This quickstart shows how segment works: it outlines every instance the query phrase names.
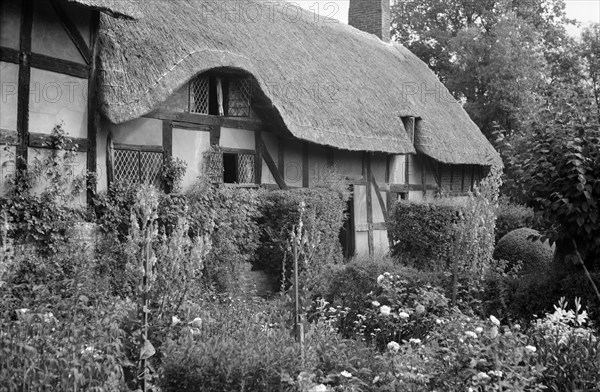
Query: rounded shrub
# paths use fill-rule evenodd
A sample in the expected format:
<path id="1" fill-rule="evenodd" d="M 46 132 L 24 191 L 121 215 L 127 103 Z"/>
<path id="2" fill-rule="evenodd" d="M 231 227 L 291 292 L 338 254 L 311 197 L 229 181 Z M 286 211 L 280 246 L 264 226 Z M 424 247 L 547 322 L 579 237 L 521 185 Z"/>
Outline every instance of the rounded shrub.
<path id="1" fill-rule="evenodd" d="M 497 260 L 505 260 L 509 262 L 508 267 L 510 268 L 519 262 L 523 263 L 522 271 L 526 272 L 533 271 L 539 268 L 548 266 L 551 262 L 553 258 L 555 245 L 551 246 L 548 241 L 542 242 L 531 237 L 539 237 L 540 233 L 534 229 L 526 228 L 520 228 L 510 232 L 500 239 L 496 245 L 493 256 Z"/>

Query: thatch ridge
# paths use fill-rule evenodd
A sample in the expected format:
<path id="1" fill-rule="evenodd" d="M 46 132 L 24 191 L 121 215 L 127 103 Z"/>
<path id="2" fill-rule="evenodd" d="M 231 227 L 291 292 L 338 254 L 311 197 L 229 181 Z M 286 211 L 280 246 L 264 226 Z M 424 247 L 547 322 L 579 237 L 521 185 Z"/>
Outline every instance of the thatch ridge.
<path id="1" fill-rule="evenodd" d="M 109 120 L 118 123 L 139 117 L 153 109 L 197 74 L 214 68 L 227 67 L 245 70 L 254 76 L 291 133 L 301 139 L 348 150 L 377 151 L 392 153 L 410 153 L 415 151 L 403 128 L 402 116 L 421 117 L 421 126 L 415 141 L 416 150 L 445 163 L 468 164 L 488 164 L 499 161 L 498 155 L 458 102 L 445 102 L 442 98 L 451 96 L 425 64 L 401 45 L 385 43 L 373 36 L 341 23 L 316 22 L 311 12 L 303 9 L 299 18 L 291 22 L 289 3 L 281 0 L 265 2 L 254 0 L 213 2 L 194 0 L 147 1 L 133 0 L 144 15 L 142 20 L 130 21 L 101 18 L 101 100 L 103 112 Z M 232 18 L 219 14 L 218 8 L 225 5 L 250 7 L 263 13 L 262 19 Z M 427 89 L 438 89 L 437 98 L 411 92 L 414 86 Z"/>
<path id="2" fill-rule="evenodd" d="M 136 4 L 131 0 L 67 0 L 70 2 L 76 3 L 108 14 L 114 17 L 129 19 L 138 19 L 142 16 Z"/>

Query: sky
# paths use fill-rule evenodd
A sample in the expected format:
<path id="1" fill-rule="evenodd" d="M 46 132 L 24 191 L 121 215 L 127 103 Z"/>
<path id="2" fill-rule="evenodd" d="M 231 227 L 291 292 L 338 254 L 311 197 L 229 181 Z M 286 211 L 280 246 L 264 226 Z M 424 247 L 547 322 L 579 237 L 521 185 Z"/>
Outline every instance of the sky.
<path id="1" fill-rule="evenodd" d="M 348 8 L 349 0 L 290 0 L 302 7 L 310 10 L 314 13 L 320 16 L 325 16 L 334 18 L 344 23 L 347 23 Z M 581 22 L 583 26 L 590 23 L 600 23 L 600 0 L 565 0 L 567 16 L 570 18 L 575 19 Z M 567 29 L 570 34 L 579 35 L 580 28 L 570 27 Z"/>

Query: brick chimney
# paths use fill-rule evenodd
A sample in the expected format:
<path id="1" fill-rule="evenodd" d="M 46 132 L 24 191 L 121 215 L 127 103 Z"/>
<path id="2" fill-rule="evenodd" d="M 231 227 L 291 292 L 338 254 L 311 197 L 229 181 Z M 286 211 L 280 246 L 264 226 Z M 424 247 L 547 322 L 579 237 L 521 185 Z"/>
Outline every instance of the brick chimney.
<path id="1" fill-rule="evenodd" d="M 349 7 L 348 24 L 361 30 L 375 35 L 385 42 L 389 42 L 391 25 L 390 16 L 390 0 L 350 0 Z"/>

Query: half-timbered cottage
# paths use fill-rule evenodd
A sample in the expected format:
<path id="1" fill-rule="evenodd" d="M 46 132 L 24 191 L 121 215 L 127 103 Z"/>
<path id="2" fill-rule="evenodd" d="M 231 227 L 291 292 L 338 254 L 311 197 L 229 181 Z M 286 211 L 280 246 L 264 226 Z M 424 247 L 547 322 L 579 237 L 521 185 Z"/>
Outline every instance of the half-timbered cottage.
<path id="1" fill-rule="evenodd" d="M 164 162 L 175 156 L 188 163 L 183 186 L 188 187 L 203 173 L 222 186 L 289 188 L 314 186 L 327 169 L 333 167 L 353 185 L 345 246 L 348 254 L 384 252 L 388 247 L 386 230 L 387 208 L 397 198 L 416 200 L 430 197 L 441 188 L 457 196 L 471 190 L 491 165 L 500 163 L 499 156 L 461 106 L 426 65 L 404 47 L 389 40 L 389 3 L 385 0 L 351 0 L 349 20 L 353 27 L 285 1 L 139 0 L 2 0 L 0 8 L 0 63 L 2 90 L 0 113 L 0 141 L 25 160 L 43 147 L 52 129 L 60 121 L 79 146 L 81 167 L 97 173 L 96 191 L 105 190 L 118 179 L 158 183 Z M 1 153 L 3 175 L 12 168 L 6 152 Z"/>

